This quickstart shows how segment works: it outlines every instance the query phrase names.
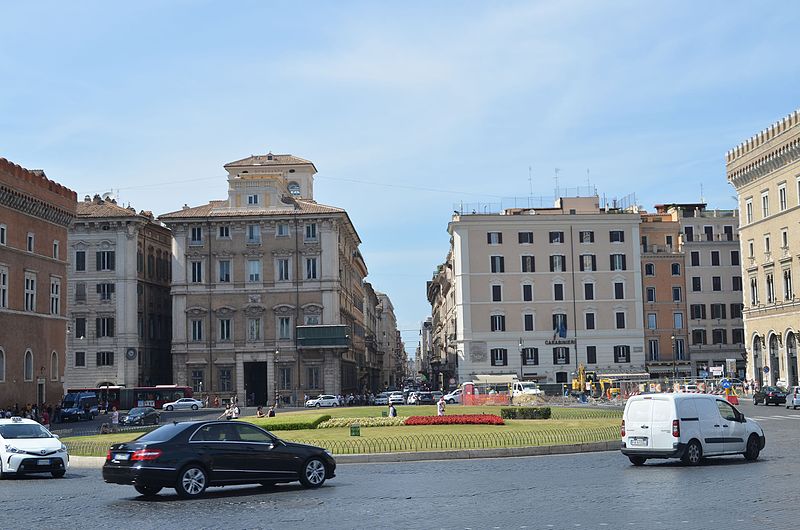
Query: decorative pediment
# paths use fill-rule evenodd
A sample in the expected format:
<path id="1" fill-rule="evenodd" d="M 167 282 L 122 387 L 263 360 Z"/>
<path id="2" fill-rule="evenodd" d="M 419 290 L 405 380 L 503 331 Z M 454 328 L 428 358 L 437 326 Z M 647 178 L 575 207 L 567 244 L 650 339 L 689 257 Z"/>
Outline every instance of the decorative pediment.
<path id="1" fill-rule="evenodd" d="M 235 308 L 228 306 L 223 306 L 214 310 L 215 313 L 219 315 L 228 316 L 233 314 L 236 310 Z"/>
<path id="2" fill-rule="evenodd" d="M 301 252 L 304 255 L 317 255 L 321 254 L 321 247 L 319 244 L 307 245 L 306 244 Z"/>
<path id="3" fill-rule="evenodd" d="M 205 257 L 205 252 L 199 249 L 195 248 L 190 248 L 190 249 L 186 251 L 185 255 L 190 258 L 196 258 Z"/>
<path id="4" fill-rule="evenodd" d="M 110 240 L 103 240 L 99 242 L 98 246 L 103 250 L 108 250 L 113 248 L 114 246 L 113 242 Z"/>
<path id="5" fill-rule="evenodd" d="M 192 316 L 203 316 L 207 314 L 208 312 L 207 308 L 196 306 L 188 308 L 185 311 L 187 315 Z"/>
<path id="6" fill-rule="evenodd" d="M 304 313 L 308 315 L 321 314 L 324 306 L 314 303 L 309 303 L 302 306 L 301 307 Z"/>
<path id="7" fill-rule="evenodd" d="M 251 317 L 259 317 L 263 315 L 267 309 L 265 305 L 259 304 L 249 304 L 244 307 L 244 312 L 246 316 Z"/>
<path id="8" fill-rule="evenodd" d="M 216 252 L 212 252 L 212 255 L 218 258 L 232 258 L 236 255 L 234 253 L 228 250 L 221 250 Z"/>
<path id="9" fill-rule="evenodd" d="M 243 255 L 247 257 L 254 258 L 260 258 L 262 257 L 264 253 L 259 249 L 260 248 L 255 246 L 253 247 L 248 247 L 243 251 Z"/>
<path id="10" fill-rule="evenodd" d="M 281 315 L 286 315 L 293 314 L 295 307 L 291 305 L 285 304 L 278 304 L 280 305 L 273 306 L 273 310 L 276 314 Z"/>
<path id="11" fill-rule="evenodd" d="M 292 256 L 295 252 L 291 249 L 273 249 L 272 252 L 273 256 Z"/>
<path id="12" fill-rule="evenodd" d="M 74 243 L 73 242 L 72 247 L 75 249 L 79 251 L 83 250 L 85 251 L 88 247 L 87 243 L 83 241 L 78 241 Z"/>

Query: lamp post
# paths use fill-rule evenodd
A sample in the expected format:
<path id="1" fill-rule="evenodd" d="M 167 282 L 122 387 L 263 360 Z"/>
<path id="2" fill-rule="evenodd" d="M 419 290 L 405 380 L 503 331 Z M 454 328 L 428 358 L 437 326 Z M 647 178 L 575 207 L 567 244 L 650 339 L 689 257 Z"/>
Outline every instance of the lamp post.
<path id="1" fill-rule="evenodd" d="M 279 405 L 279 398 L 277 382 L 277 371 L 278 369 L 277 364 L 279 357 L 280 353 L 280 349 L 276 346 L 274 353 L 273 362 L 274 369 L 273 380 L 275 396 L 274 401 L 274 405 L 277 409 Z"/>

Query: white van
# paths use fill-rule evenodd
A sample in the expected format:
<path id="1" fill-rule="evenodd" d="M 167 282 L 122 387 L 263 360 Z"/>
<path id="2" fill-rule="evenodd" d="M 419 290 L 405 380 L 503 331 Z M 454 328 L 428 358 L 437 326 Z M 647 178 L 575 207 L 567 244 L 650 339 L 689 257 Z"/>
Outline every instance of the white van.
<path id="1" fill-rule="evenodd" d="M 535 382 L 525 381 L 514 381 L 512 388 L 512 396 L 514 397 L 522 395 L 538 395 L 543 393 L 539 386 Z"/>
<path id="2" fill-rule="evenodd" d="M 756 460 L 765 445 L 765 437 L 762 429 L 757 422 L 745 418 L 743 414 L 728 402 L 716 395 L 669 393 L 665 394 L 647 394 L 631 397 L 625 407 L 621 429 L 621 450 L 635 466 L 642 466 L 648 458 L 680 458 L 686 465 L 698 465 L 705 456 L 741 454 L 749 461 Z"/>

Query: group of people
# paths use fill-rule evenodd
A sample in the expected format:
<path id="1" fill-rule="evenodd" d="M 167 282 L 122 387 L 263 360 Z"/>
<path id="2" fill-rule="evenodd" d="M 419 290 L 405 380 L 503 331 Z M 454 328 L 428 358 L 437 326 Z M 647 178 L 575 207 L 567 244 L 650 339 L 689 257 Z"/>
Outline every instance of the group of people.
<path id="1" fill-rule="evenodd" d="M 61 410 L 60 404 L 57 404 L 54 408 L 51 404 L 45 403 L 40 406 L 29 403 L 21 407 L 17 403 L 12 407 L 10 406 L 5 409 L 0 409 L 0 418 L 20 417 L 34 420 L 49 428 L 52 422 L 60 422 Z"/>

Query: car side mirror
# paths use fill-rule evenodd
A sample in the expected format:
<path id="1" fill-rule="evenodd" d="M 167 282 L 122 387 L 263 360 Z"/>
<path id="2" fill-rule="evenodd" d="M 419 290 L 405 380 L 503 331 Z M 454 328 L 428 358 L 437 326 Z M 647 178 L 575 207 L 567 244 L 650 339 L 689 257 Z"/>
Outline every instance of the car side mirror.
<path id="1" fill-rule="evenodd" d="M 52 434 L 52 435 L 54 438 L 58 439 L 61 437 L 57 434 Z"/>

